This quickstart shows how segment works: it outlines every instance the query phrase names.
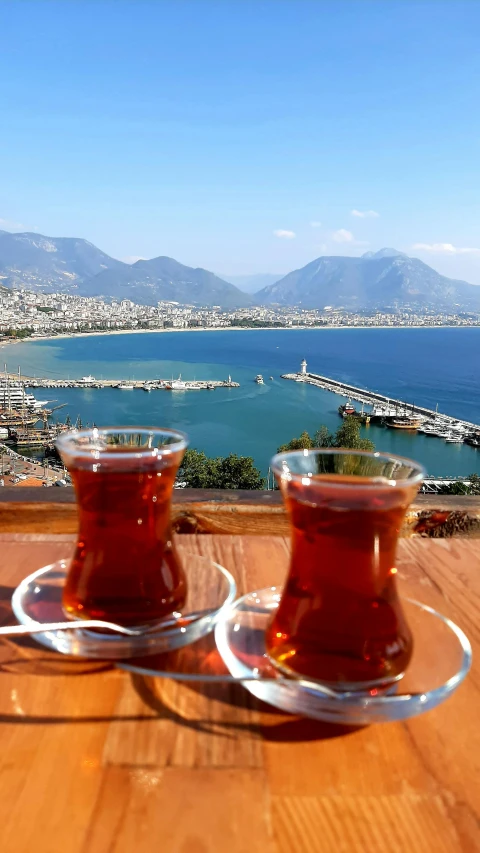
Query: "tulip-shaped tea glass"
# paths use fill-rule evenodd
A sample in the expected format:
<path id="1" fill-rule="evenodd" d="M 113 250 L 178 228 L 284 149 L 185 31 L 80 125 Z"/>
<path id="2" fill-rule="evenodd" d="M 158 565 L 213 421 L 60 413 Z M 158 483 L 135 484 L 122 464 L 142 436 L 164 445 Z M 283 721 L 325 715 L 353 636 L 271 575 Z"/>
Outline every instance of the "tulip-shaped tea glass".
<path id="1" fill-rule="evenodd" d="M 412 654 L 412 636 L 405 619 L 397 592 L 395 556 L 398 536 L 407 509 L 417 492 L 425 473 L 420 465 L 403 458 L 351 450 L 319 449 L 280 453 L 271 462 L 283 496 L 291 523 L 292 551 L 289 573 L 278 608 L 267 630 L 267 653 L 274 664 L 285 672 L 321 682 L 338 691 L 362 691 L 388 688 L 403 676 Z"/>
<path id="2" fill-rule="evenodd" d="M 63 461 L 71 473 L 76 492 L 79 514 L 79 533 L 75 553 L 68 572 L 63 593 L 63 610 L 72 619 L 101 619 L 125 626 L 148 628 L 181 608 L 186 596 L 185 576 L 172 541 L 171 530 L 171 498 L 176 474 L 187 445 L 187 438 L 183 433 L 163 428 L 110 427 L 64 433 L 56 443 Z"/>

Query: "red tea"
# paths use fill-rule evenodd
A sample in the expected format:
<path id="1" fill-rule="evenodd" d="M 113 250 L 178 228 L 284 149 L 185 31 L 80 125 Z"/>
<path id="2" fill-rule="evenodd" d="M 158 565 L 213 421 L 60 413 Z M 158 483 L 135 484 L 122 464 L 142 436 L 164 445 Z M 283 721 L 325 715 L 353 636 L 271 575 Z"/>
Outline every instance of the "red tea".
<path id="1" fill-rule="evenodd" d="M 132 448 L 125 448 L 130 458 L 121 459 L 123 451 L 119 448 L 108 453 L 103 464 L 75 467 L 75 459 L 69 466 L 77 496 L 79 513 L 79 538 L 63 592 L 63 608 L 73 618 L 103 619 L 127 626 L 154 623 L 182 607 L 186 594 L 185 577 L 172 541 L 170 514 L 170 501 L 176 472 L 183 453 L 172 453 L 161 467 L 157 458 L 132 459 Z"/>
<path id="2" fill-rule="evenodd" d="M 412 638 L 397 595 L 395 557 L 398 534 L 407 508 L 417 490 L 417 486 L 393 488 L 361 484 L 358 477 L 318 475 L 307 480 L 308 485 L 289 481 L 284 495 L 292 526 L 292 556 L 289 574 L 280 604 L 267 633 L 267 650 L 277 665 L 320 681 L 346 685 L 392 682 L 405 671 L 412 653 Z"/>

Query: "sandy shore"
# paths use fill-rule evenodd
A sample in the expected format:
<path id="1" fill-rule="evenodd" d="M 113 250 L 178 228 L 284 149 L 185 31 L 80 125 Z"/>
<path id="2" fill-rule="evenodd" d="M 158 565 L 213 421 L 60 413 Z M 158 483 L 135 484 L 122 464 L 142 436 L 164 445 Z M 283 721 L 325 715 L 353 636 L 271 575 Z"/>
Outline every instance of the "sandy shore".
<path id="1" fill-rule="evenodd" d="M 319 331 L 342 330 L 389 329 L 393 330 L 404 329 L 431 329 L 480 328 L 480 324 L 470 326 L 447 325 L 435 326 L 416 325 L 400 326 L 353 326 L 341 325 L 319 326 L 315 327 L 309 326 L 281 327 L 237 327 L 233 326 L 227 327 L 148 329 L 124 329 L 104 331 L 61 333 L 54 335 L 7 340 L 0 343 L 0 349 L 15 344 L 22 344 L 33 342 L 97 336 L 104 337 L 116 335 L 162 334 L 175 333 L 228 332 L 260 331 L 264 332 L 279 331 L 295 331 L 314 330 Z"/>

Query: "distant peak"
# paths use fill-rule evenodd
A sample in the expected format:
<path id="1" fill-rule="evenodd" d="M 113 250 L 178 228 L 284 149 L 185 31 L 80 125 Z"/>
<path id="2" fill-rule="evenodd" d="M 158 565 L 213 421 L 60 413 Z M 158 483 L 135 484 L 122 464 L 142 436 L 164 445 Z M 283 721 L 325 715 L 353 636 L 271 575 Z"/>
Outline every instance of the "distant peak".
<path id="1" fill-rule="evenodd" d="M 408 257 L 405 253 L 399 251 L 393 248 L 386 247 L 374 252 L 370 251 L 363 254 L 361 258 L 368 259 L 378 258 L 395 257 Z"/>

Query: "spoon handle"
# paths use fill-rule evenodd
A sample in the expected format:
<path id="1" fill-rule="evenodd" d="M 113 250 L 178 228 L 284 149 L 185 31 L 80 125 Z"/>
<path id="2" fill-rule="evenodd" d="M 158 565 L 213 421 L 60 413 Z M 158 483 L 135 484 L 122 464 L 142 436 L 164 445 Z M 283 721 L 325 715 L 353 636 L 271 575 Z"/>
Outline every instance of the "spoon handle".
<path id="1" fill-rule="evenodd" d="M 86 620 L 82 621 L 71 621 L 48 623 L 35 623 L 28 625 L 19 624 L 19 625 L 0 627 L 0 636 L 8 636 L 29 635 L 37 633 L 44 633 L 49 631 L 64 630 L 98 628 L 129 636 L 138 636 L 138 632 L 123 627 L 115 624 L 98 620 Z"/>

